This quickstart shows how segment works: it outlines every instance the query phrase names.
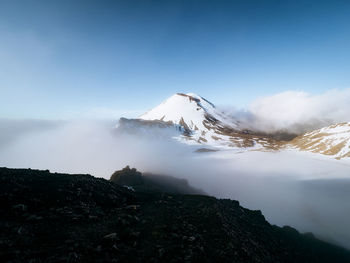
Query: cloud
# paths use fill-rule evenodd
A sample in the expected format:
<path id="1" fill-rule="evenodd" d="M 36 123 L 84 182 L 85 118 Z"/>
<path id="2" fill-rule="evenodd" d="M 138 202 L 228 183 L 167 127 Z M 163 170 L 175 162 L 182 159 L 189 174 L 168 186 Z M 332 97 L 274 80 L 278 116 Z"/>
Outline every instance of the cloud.
<path id="1" fill-rule="evenodd" d="M 249 105 L 247 109 L 243 110 L 238 110 L 227 108 L 222 109 L 232 115 L 241 122 L 243 127 L 257 131 L 270 133 L 277 132 L 285 132 L 298 134 L 315 129 L 341 122 L 350 122 L 350 89 L 338 90 L 334 89 L 318 95 L 313 95 L 300 91 L 288 91 L 274 95 L 258 99 Z"/>
<path id="2" fill-rule="evenodd" d="M 176 155 L 180 149 L 182 153 L 189 152 L 188 148 L 181 146 L 171 139 L 173 133 L 166 129 L 151 129 L 148 136 L 134 136 L 125 132 L 117 132 L 114 127 L 116 123 L 112 121 L 91 121 L 87 120 L 63 121 L 59 122 L 55 121 L 5 120 L 0 120 L 0 165 L 11 167 L 22 167 L 42 169 L 50 169 L 57 172 L 88 173 L 107 178 L 114 170 L 122 168 L 127 164 L 146 169 L 156 166 L 161 158 L 166 163 L 172 160 L 171 156 Z"/>

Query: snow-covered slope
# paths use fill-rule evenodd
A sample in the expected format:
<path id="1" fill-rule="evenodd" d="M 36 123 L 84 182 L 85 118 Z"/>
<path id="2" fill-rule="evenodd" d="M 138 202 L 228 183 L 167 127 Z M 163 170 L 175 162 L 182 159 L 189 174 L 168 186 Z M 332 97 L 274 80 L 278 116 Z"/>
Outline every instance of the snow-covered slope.
<path id="1" fill-rule="evenodd" d="M 235 147 L 240 148 L 263 148 L 264 146 L 275 147 L 275 141 L 270 139 L 259 136 L 255 136 L 246 131 L 240 129 L 237 121 L 231 117 L 225 115 L 210 102 L 202 97 L 192 93 L 185 94 L 181 93 L 177 93 L 166 100 L 158 106 L 140 116 L 140 119 L 150 121 L 162 121 L 167 123 L 171 123 L 179 127 L 183 131 L 182 135 L 177 138 L 188 143 L 198 143 L 214 147 L 229 148 Z"/>
<path id="2" fill-rule="evenodd" d="M 319 153 L 331 156 L 337 159 L 340 159 L 346 157 L 350 157 L 350 122 L 346 123 L 342 123 L 329 126 L 321 129 L 306 133 L 306 134 L 296 137 L 289 145 L 303 151 L 307 151 L 315 153 Z"/>
<path id="3" fill-rule="evenodd" d="M 202 130 L 206 129 L 203 123 L 205 121 L 209 118 L 213 121 L 220 122 L 221 125 L 226 126 L 230 128 L 237 128 L 237 124 L 234 123 L 234 120 L 227 117 L 217 110 L 213 104 L 201 97 L 195 94 L 191 93 L 185 94 L 177 93 L 166 100 L 156 107 L 151 110 L 140 116 L 140 119 L 147 120 L 161 120 L 167 122 L 169 121 L 175 124 L 183 125 L 187 127 L 191 130 Z"/>

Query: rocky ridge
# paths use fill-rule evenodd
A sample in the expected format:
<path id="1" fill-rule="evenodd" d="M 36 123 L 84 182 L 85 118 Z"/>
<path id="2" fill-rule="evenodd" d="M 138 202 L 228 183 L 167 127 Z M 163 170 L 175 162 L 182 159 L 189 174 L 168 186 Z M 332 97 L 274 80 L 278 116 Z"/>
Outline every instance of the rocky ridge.
<path id="1" fill-rule="evenodd" d="M 109 181 L 88 175 L 73 175 L 50 173 L 46 171 L 0 168 L 0 262 L 220 262 L 350 262 L 350 253 L 346 250 L 316 239 L 310 234 L 302 235 L 290 227 L 279 228 L 268 223 L 260 211 L 252 211 L 241 207 L 237 201 L 216 199 L 210 196 L 173 194 L 156 191 L 134 191 Z"/>

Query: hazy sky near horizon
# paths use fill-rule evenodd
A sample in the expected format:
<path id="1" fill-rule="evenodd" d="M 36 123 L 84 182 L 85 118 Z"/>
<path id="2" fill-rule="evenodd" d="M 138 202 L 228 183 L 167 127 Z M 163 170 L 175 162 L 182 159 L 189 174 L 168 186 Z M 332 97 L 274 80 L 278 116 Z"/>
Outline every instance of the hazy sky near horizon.
<path id="1" fill-rule="evenodd" d="M 0 118 L 66 118 L 83 115 L 100 116 L 136 116 L 176 92 L 194 92 L 218 104 L 225 104 L 243 107 L 257 98 L 291 90 L 303 91 L 312 94 L 319 94 L 331 89 L 345 89 L 350 87 L 350 1 L 260 1 L 145 1 L 64 1 L 34 1 L 0 0 Z"/>

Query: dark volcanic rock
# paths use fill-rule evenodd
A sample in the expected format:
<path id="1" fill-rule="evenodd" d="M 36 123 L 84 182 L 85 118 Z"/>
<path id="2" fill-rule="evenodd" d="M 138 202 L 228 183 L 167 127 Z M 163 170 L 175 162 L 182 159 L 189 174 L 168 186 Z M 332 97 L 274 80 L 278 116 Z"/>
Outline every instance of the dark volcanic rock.
<path id="1" fill-rule="evenodd" d="M 141 172 L 139 172 L 134 168 L 130 169 L 130 168 L 131 167 L 127 166 L 121 170 L 117 171 L 113 173 L 110 179 L 110 181 L 114 182 L 120 185 L 134 186 L 143 185 L 144 183 L 143 181 Z"/>
<path id="2" fill-rule="evenodd" d="M 197 194 L 204 195 L 206 194 L 203 190 L 196 189 L 189 185 L 187 180 L 174 177 L 166 175 L 161 175 L 149 173 L 142 173 L 138 171 L 134 168 L 130 169 L 131 167 L 127 166 L 121 170 L 114 172 L 109 180 L 122 186 L 133 187 L 130 189 L 135 189 L 139 191 L 163 192 L 175 194 Z"/>
<path id="3" fill-rule="evenodd" d="M 212 197 L 196 195 L 175 195 L 162 192 L 140 191 L 133 192 L 106 180 L 95 178 L 89 175 L 52 174 L 47 171 L 0 168 L 0 262 L 350 262 L 350 255 L 348 251 L 315 239 L 311 234 L 301 235 L 294 229 L 289 227 L 281 228 L 269 224 L 264 218 L 260 211 L 252 211 L 241 207 L 237 201 L 221 200 Z"/>

